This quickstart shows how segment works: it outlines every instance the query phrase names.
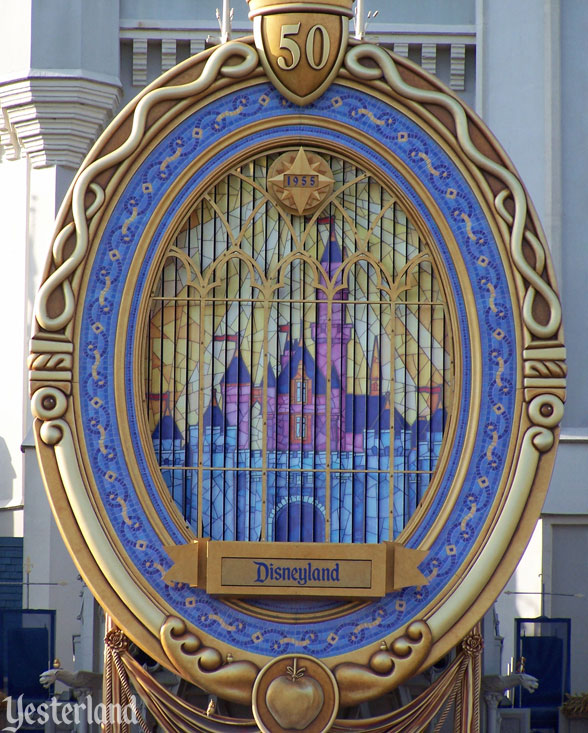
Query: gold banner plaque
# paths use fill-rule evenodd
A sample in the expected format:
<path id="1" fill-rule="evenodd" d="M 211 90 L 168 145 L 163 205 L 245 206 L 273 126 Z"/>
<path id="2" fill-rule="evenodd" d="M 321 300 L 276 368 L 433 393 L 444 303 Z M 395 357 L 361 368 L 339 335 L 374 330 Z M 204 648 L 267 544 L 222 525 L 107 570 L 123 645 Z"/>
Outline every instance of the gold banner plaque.
<path id="1" fill-rule="evenodd" d="M 259 588 L 321 588 L 325 589 L 334 588 L 366 589 L 371 587 L 372 562 L 368 560 L 339 560 L 335 561 L 287 559 L 279 558 L 246 558 L 224 557 L 221 564 L 221 583 L 222 587 L 233 586 L 249 586 Z"/>
<path id="2" fill-rule="evenodd" d="M 408 549 L 399 544 L 387 542 L 375 544 L 262 543 L 200 540 L 191 544 L 165 548 L 175 564 L 164 577 L 168 581 L 184 582 L 203 588 L 208 594 L 241 596 L 250 595 L 289 595 L 297 591 L 309 596 L 356 597 L 380 597 L 396 588 L 413 585 L 425 585 L 427 580 L 418 569 L 427 552 Z"/>

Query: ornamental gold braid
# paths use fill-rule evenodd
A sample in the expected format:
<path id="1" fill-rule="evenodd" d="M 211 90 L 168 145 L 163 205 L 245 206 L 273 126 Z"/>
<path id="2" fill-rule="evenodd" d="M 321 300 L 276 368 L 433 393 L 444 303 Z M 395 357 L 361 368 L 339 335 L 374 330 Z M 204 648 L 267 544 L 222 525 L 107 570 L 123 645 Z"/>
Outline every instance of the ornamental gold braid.
<path id="1" fill-rule="evenodd" d="M 84 231 L 80 234 L 79 227 L 75 249 L 67 260 L 63 261 L 63 251 L 66 243 L 76 228 L 76 223 L 72 222 L 68 223 L 57 236 L 52 250 L 54 263 L 57 267 L 39 288 L 35 305 L 35 316 L 38 323 L 47 331 L 58 331 L 65 327 L 73 317 L 75 302 L 72 286 L 68 279 L 82 262 L 87 248 L 87 219 L 92 217 L 100 208 L 105 200 L 104 191 L 96 183 L 89 183 L 82 193 L 82 207 L 87 187 L 94 193 L 95 199 L 91 205 L 84 213 Z M 62 313 L 54 318 L 48 315 L 48 302 L 54 291 L 62 285 L 64 301 Z"/>
<path id="2" fill-rule="evenodd" d="M 471 160 L 482 169 L 495 176 L 505 184 L 514 202 L 514 218 L 503 207 L 505 192 L 499 194 L 495 202 L 498 213 L 511 228 L 510 243 L 513 261 L 518 271 L 530 284 L 523 300 L 523 319 L 526 326 L 535 337 L 546 339 L 555 336 L 561 324 L 561 305 L 555 292 L 541 276 L 545 260 L 544 254 L 538 258 L 534 267 L 530 266 L 523 253 L 523 240 L 530 242 L 535 252 L 544 249 L 531 232 L 525 230 L 528 206 L 524 189 L 517 177 L 503 166 L 487 157 L 477 149 L 469 134 L 467 115 L 460 103 L 444 93 L 416 88 L 405 82 L 397 70 L 395 62 L 386 51 L 374 45 L 364 44 L 349 49 L 345 57 L 345 66 L 352 75 L 364 80 L 374 80 L 383 76 L 393 90 L 412 100 L 422 103 L 439 104 L 452 114 L 456 128 L 456 137 L 462 149 Z M 547 324 L 540 324 L 532 314 L 536 293 L 541 294 L 549 306 L 549 320 Z M 379 68 L 368 67 L 362 64 L 364 57 L 375 61 Z"/>
<path id="3" fill-rule="evenodd" d="M 187 84 L 156 89 L 148 93 L 138 102 L 133 118 L 132 129 L 126 141 L 116 149 L 88 166 L 80 175 L 74 186 L 72 204 L 73 222 L 65 226 L 57 236 L 53 250 L 53 257 L 56 268 L 46 280 L 39 290 L 35 310 L 36 319 L 40 326 L 48 331 L 58 331 L 66 327 L 73 317 L 75 305 L 74 293 L 69 279 L 83 261 L 87 251 L 89 238 L 88 221 L 100 208 L 104 200 L 104 192 L 92 181 L 102 172 L 120 163 L 137 150 L 142 141 L 147 123 L 147 117 L 152 107 L 161 102 L 183 99 L 202 92 L 212 85 L 219 75 L 235 78 L 246 76 L 254 70 L 258 63 L 258 55 L 254 48 L 239 42 L 230 42 L 216 49 L 207 61 L 199 78 Z M 50 297 L 59 287 L 63 291 L 64 302 L 61 312 L 54 316 L 49 316 L 48 305 Z M 63 262 L 63 247 L 74 231 L 76 236 L 75 246 L 70 256 Z M 86 211 L 84 203 L 88 189 L 94 193 L 96 199 Z M 243 60 L 238 64 L 228 66 L 226 61 L 240 55 Z"/>
<path id="4" fill-rule="evenodd" d="M 553 361 L 546 362 L 535 360 L 530 360 L 525 362 L 525 376 L 548 379 L 549 378 L 564 378 L 566 375 L 566 369 L 563 362 Z"/>

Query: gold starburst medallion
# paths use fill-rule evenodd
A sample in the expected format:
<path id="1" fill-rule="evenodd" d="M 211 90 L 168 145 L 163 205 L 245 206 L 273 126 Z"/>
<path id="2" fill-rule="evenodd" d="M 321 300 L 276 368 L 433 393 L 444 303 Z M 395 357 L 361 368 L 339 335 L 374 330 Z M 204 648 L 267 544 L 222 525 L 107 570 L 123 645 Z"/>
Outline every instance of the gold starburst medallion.
<path id="1" fill-rule="evenodd" d="M 334 181 L 333 175 L 329 166 L 323 158 L 312 152 L 308 152 L 302 146 L 296 151 L 290 151 L 282 155 L 273 163 L 268 172 L 268 189 L 270 193 L 281 207 L 294 214 L 305 215 L 316 211 L 332 193 Z"/>

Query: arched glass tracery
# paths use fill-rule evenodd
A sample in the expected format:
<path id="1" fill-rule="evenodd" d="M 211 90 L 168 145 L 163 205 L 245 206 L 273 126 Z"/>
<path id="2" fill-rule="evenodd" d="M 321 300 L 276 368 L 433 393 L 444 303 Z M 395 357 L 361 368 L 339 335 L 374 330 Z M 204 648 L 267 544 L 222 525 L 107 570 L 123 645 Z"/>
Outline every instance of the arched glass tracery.
<path id="1" fill-rule="evenodd" d="M 196 535 L 227 540 L 374 542 L 396 538 L 425 494 L 439 454 L 451 397 L 451 336 L 446 308 L 427 247 L 393 195 L 375 178 L 344 159 L 324 155 L 335 178 L 334 194 L 325 209 L 308 217 L 288 214 L 267 193 L 267 172 L 275 157 L 263 155 L 231 172 L 201 196 L 168 253 L 152 297 L 147 358 L 149 426 L 158 463 L 173 498 Z"/>

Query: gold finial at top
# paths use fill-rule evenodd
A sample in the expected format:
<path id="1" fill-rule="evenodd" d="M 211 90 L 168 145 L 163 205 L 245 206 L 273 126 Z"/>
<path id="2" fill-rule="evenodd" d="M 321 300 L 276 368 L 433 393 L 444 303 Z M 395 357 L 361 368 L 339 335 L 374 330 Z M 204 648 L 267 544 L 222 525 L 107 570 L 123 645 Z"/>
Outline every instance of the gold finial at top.
<path id="1" fill-rule="evenodd" d="M 364 0 L 357 0 L 354 14 L 355 16 L 355 38 L 358 40 L 363 40 L 367 30 L 367 26 L 370 20 L 376 18 L 379 12 L 378 10 L 372 11 L 368 11 L 367 16 L 365 15 Z"/>
<path id="2" fill-rule="evenodd" d="M 223 0 L 223 4 L 222 13 L 217 7 L 216 15 L 220 28 L 220 37 L 221 43 L 225 43 L 230 40 L 231 32 L 231 26 L 234 15 L 234 9 L 230 7 L 230 0 Z"/>
<path id="3" fill-rule="evenodd" d="M 312 12 L 327 12 L 346 16 L 350 18 L 353 17 L 352 5 L 355 0 L 248 0 L 249 6 L 249 18 L 252 19 L 256 16 L 276 13 L 297 12 L 305 11 Z"/>

